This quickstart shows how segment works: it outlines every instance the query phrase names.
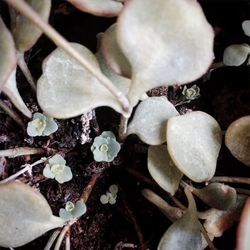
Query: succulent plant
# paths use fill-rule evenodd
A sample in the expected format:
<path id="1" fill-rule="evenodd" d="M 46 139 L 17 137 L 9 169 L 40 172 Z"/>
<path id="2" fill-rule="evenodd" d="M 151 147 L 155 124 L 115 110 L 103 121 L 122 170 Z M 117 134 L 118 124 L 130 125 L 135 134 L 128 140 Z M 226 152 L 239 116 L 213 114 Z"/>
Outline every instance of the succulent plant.
<path id="1" fill-rule="evenodd" d="M 116 203 L 116 201 L 118 190 L 119 190 L 117 185 L 114 184 L 110 186 L 108 192 L 107 190 L 106 194 L 101 195 L 100 200 L 101 203 L 104 204 L 108 204 L 108 203 L 112 205 Z"/>
<path id="2" fill-rule="evenodd" d="M 189 100 L 193 100 L 199 97 L 200 95 L 200 89 L 196 84 L 194 85 L 189 88 L 185 85 L 182 91 L 182 93 L 188 101 Z"/>
<path id="3" fill-rule="evenodd" d="M 65 206 L 65 208 L 61 208 L 59 212 L 59 216 L 66 221 L 71 220 L 71 219 L 79 217 L 86 213 L 87 209 L 86 204 L 80 200 L 75 203 L 77 204 L 75 204 L 70 201 L 67 202 Z"/>
<path id="4" fill-rule="evenodd" d="M 91 149 L 93 153 L 95 161 L 100 162 L 102 161 L 109 162 L 113 161 L 114 159 L 117 155 L 120 150 L 120 145 L 116 140 L 116 138 L 112 131 L 104 131 L 101 135 L 95 138 L 92 147 L 91 145 Z"/>
<path id="5" fill-rule="evenodd" d="M 54 179 L 60 183 L 60 184 L 70 181 L 72 178 L 72 173 L 70 167 L 66 166 L 66 162 L 63 157 L 58 154 L 48 160 L 48 163 L 43 170 L 43 175 L 48 178 Z"/>
<path id="6" fill-rule="evenodd" d="M 58 128 L 58 126 L 54 119 L 38 112 L 34 114 L 33 117 L 32 121 L 28 123 L 27 130 L 28 135 L 31 136 L 47 136 L 55 132 Z"/>

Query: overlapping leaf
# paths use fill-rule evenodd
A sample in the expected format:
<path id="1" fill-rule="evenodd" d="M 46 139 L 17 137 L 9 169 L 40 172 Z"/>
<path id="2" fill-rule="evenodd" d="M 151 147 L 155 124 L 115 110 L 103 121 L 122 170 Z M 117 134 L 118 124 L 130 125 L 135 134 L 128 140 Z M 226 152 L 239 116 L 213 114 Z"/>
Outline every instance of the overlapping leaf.
<path id="1" fill-rule="evenodd" d="M 14 40 L 15 40 L 16 48 L 18 51 L 23 53 L 31 48 L 36 42 L 41 35 L 42 31 L 28 19 L 20 14 L 20 13 L 15 12 L 12 8 L 11 13 L 11 23 Z M 43 20 L 47 22 L 49 17 L 51 6 L 51 0 L 25 0 L 39 15 Z"/>
<path id="2" fill-rule="evenodd" d="M 179 115 L 178 111 L 175 108 L 165 97 L 149 97 L 138 105 L 133 118 L 128 127 L 128 134 L 137 134 L 142 141 L 150 145 L 160 145 L 166 141 L 166 127 L 168 119 L 171 117 Z"/>
<path id="3" fill-rule="evenodd" d="M 166 191 L 173 195 L 175 194 L 176 190 L 177 190 L 181 179 L 183 175 L 176 167 L 172 161 L 167 150 L 167 146 L 165 145 L 162 145 L 158 146 L 150 146 L 148 150 L 148 169 L 151 175 L 156 182 Z"/>
<path id="4" fill-rule="evenodd" d="M 174 250 L 184 250 L 182 249 L 191 250 L 198 250 L 202 249 L 202 241 L 197 214 L 195 202 L 191 194 L 188 192 L 186 192 L 189 202 L 189 206 L 187 211 L 182 218 L 178 220 L 170 226 L 161 239 L 158 246 L 158 250 L 165 250 L 169 249 Z"/>
<path id="5" fill-rule="evenodd" d="M 46 58 L 43 64 L 43 73 L 37 84 L 37 96 L 39 104 L 45 113 L 51 117 L 60 118 L 68 118 L 76 116 L 100 106 L 110 106 L 118 112 L 122 112 L 122 108 L 121 105 L 113 95 L 104 87 L 101 84 L 96 78 L 61 49 L 57 48 Z M 83 56 L 89 61 L 96 70 L 100 71 L 99 65 L 94 55 L 85 47 L 79 44 L 73 43 L 71 45 Z"/>
<path id="6" fill-rule="evenodd" d="M 110 0 L 66 0 L 69 2 L 75 6 L 75 7 L 84 12 L 87 12 L 97 16 L 111 17 L 116 16 L 120 13 L 123 7 L 123 5 L 120 1 Z"/>
<path id="7" fill-rule="evenodd" d="M 205 73 L 212 61 L 213 57 L 213 42 L 214 34 L 204 15 L 200 6 L 197 1 L 183 0 L 134 0 L 127 3 L 119 17 L 117 28 L 118 43 L 126 57 L 127 57 L 132 67 L 132 84 L 129 95 L 132 105 L 136 104 L 140 95 L 144 92 L 155 87 L 163 85 L 183 84 L 195 80 Z"/>
<path id="8" fill-rule="evenodd" d="M 232 123 L 228 128 L 225 135 L 225 143 L 228 148 L 232 154 L 233 156 L 246 165 L 250 167 L 250 116 L 247 116 L 240 118 Z"/>
<path id="9" fill-rule="evenodd" d="M 61 218 L 53 215 L 50 206 L 42 195 L 27 185 L 15 181 L 4 184 L 0 184 L 0 222 L 1 226 L 0 235 L 0 247 L 19 247 L 35 239 L 51 229 L 63 226 L 64 222 Z"/>
<path id="10" fill-rule="evenodd" d="M 2 89 L 2 87 L 5 83 L 10 75 L 12 71 L 15 67 L 16 66 L 16 62 L 15 47 L 14 42 L 10 33 L 6 27 L 0 16 L 0 56 L 0 92 Z"/>
<path id="11" fill-rule="evenodd" d="M 206 113 L 199 111 L 194 111 L 181 116 L 176 116 L 169 119 L 167 125 L 167 141 L 168 151 L 173 161 L 178 168 L 182 172 L 192 180 L 196 182 L 201 182 L 206 181 L 212 178 L 216 169 L 217 159 L 221 145 L 221 130 L 219 125 L 215 119 Z"/>

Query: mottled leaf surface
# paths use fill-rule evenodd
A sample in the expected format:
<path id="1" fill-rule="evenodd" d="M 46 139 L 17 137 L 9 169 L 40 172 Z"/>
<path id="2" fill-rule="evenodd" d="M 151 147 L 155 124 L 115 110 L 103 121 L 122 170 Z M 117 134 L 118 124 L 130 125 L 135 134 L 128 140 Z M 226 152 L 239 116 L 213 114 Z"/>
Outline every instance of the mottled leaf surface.
<path id="1" fill-rule="evenodd" d="M 166 97 L 150 97 L 140 103 L 136 109 L 135 113 L 132 120 L 129 124 L 128 129 L 128 134 L 137 134 L 142 141 L 150 145 L 160 145 L 166 141 L 166 127 L 168 119 L 171 117 L 179 115 L 178 111 L 175 108 L 172 103 L 169 102 Z"/>
<path id="2" fill-rule="evenodd" d="M 184 84 L 192 81 L 198 78 L 206 72 L 212 61 L 213 57 L 213 43 L 214 33 L 212 28 L 208 23 L 200 6 L 197 1 L 183 0 L 136 0 L 127 2 L 124 8 L 118 19 L 117 32 L 118 43 L 132 66 L 132 79 L 133 83 L 129 95 L 132 105 L 136 104 L 140 95 L 144 92 L 158 86 L 165 85 Z"/>
<path id="3" fill-rule="evenodd" d="M 152 177 L 164 190 L 168 192 L 172 195 L 174 195 L 176 191 L 177 190 L 181 179 L 183 175 L 174 164 L 171 159 L 167 150 L 167 146 L 165 145 L 162 145 L 158 146 L 150 146 L 148 150 L 148 169 Z"/>
<path id="4" fill-rule="evenodd" d="M 122 108 L 121 105 L 113 95 L 91 74 L 61 49 L 57 48 L 47 57 L 43 63 L 43 74 L 39 79 L 37 85 L 37 96 L 39 104 L 46 114 L 52 117 L 65 119 L 79 115 L 100 106 L 108 106 L 114 109 L 118 112 L 122 112 Z M 79 44 L 74 43 L 70 44 L 83 56 L 89 61 L 96 70 L 101 71 L 95 56 L 85 47 Z"/>
<path id="5" fill-rule="evenodd" d="M 0 184 L 0 222 L 1 226 L 0 235 L 0 246 L 5 247 L 18 247 L 24 245 L 40 236 L 46 232 L 52 229 L 63 226 L 64 222 L 61 218 L 54 216 L 49 205 L 43 196 L 32 188 L 27 185 L 20 182 L 13 181 L 5 184 Z"/>
<path id="6" fill-rule="evenodd" d="M 216 169 L 217 159 L 221 145 L 221 130 L 219 125 L 215 119 L 206 113 L 199 111 L 193 111 L 184 115 L 173 117 L 168 120 L 167 127 L 167 139 L 168 151 L 174 163 L 187 177 L 196 182 L 201 182 L 209 180 L 213 177 Z"/>

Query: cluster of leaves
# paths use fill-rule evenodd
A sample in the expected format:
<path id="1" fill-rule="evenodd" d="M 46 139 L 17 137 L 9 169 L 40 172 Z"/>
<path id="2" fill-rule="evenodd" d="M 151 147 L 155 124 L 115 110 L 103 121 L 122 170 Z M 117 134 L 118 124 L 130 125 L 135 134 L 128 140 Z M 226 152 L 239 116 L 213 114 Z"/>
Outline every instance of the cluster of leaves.
<path id="1" fill-rule="evenodd" d="M 109 106 L 127 119 L 131 116 L 133 107 L 135 111 L 125 136 L 136 134 L 144 143 L 148 144 L 148 169 L 153 179 L 166 191 L 172 195 L 176 192 L 184 175 L 194 182 L 208 182 L 215 174 L 218 157 L 222 142 L 222 133 L 219 125 L 215 119 L 205 112 L 195 111 L 180 115 L 173 104 L 165 97 L 149 97 L 145 94 L 150 89 L 161 86 L 183 85 L 198 79 L 207 71 L 213 59 L 213 29 L 207 21 L 198 2 L 186 0 L 136 0 L 130 1 L 98 0 L 67 0 L 81 10 L 103 16 L 119 16 L 118 20 L 99 37 L 99 45 L 97 53 L 93 54 L 89 49 L 78 43 L 67 44 L 71 50 L 89 63 L 84 67 L 63 48 L 57 48 L 45 59 L 42 66 L 43 72 L 37 83 L 36 93 L 38 102 L 44 114 L 36 113 L 28 124 L 27 133 L 31 136 L 47 136 L 57 131 L 57 125 L 52 117 L 63 119 L 74 117 L 101 106 Z M 86 211 L 86 205 L 80 201 L 75 204 L 68 202 L 65 208 L 60 210 L 60 217 L 53 216 L 50 207 L 42 196 L 26 185 L 14 181 L 0 186 L 0 223 L 7 226 L 0 234 L 0 245 L 6 247 L 17 247 L 25 244 L 51 229 L 62 226 L 68 221 L 83 215 Z M 198 218 L 205 219 L 204 226 L 211 238 L 221 236 L 226 227 L 216 226 L 241 208 L 246 198 L 237 195 L 235 189 L 217 182 L 200 189 L 192 187 L 184 188 L 190 205 L 164 234 L 158 246 L 158 250 L 173 249 L 203 249 L 201 227 Z M 19 13 L 11 9 L 12 34 L 0 19 L 0 48 L 2 55 L 0 63 L 0 88 L 26 116 L 31 117 L 31 113 L 26 107 L 16 89 L 15 75 L 17 63 L 23 70 L 23 54 L 32 47 L 41 34 L 40 30 Z M 248 115 L 232 123 L 226 132 L 226 145 L 235 157 L 246 165 L 250 167 L 249 149 L 250 119 Z M 121 147 L 112 131 L 105 131 L 95 139 L 91 148 L 95 161 L 113 162 Z M 58 154 L 49 159 L 43 171 L 45 177 L 55 179 L 61 184 L 72 179 L 72 174 L 64 159 Z M 226 49 L 224 55 L 224 64 L 239 66 L 246 60 L 250 51 L 248 45 L 238 45 Z M 48 20 L 51 0 L 41 1 L 32 1 L 26 0 L 44 21 Z M 202 215 L 197 212 L 195 201 L 190 190 L 205 203 L 213 208 L 210 212 Z M 118 189 L 113 185 L 106 194 L 101 197 L 101 203 L 115 204 Z M 199 88 L 195 85 L 190 88 L 184 87 L 182 93 L 190 101 L 200 96 Z M 244 32 L 249 36 L 249 20 L 243 23 Z M 16 49 L 19 55 L 16 59 Z M 27 77 L 30 82 L 33 77 Z M 115 95 L 111 89 L 116 91 Z"/>

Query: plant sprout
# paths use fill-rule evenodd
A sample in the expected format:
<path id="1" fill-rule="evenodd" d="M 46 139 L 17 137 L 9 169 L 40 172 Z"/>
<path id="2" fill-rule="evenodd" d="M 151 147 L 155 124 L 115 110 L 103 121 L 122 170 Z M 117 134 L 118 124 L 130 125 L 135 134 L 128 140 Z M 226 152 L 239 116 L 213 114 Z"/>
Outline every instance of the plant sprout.
<path id="1" fill-rule="evenodd" d="M 60 183 L 60 184 L 70 181 L 72 178 L 72 173 L 70 167 L 66 166 L 66 162 L 63 157 L 58 154 L 48 160 L 48 163 L 43 170 L 43 175 L 48 178 L 53 179 L 54 179 Z"/>
<path id="2" fill-rule="evenodd" d="M 120 150 L 120 145 L 116 140 L 116 138 L 112 131 L 104 131 L 101 135 L 95 138 L 92 147 L 91 145 L 91 149 L 93 153 L 95 161 L 100 162 L 102 161 L 109 162 L 113 161 L 114 159 L 117 155 Z"/>
<path id="3" fill-rule="evenodd" d="M 65 208 L 61 208 L 59 212 L 59 216 L 66 221 L 68 221 L 75 218 L 79 217 L 86 213 L 87 209 L 86 204 L 80 200 L 75 203 L 77 204 L 75 204 L 70 201 L 67 202 L 65 206 Z"/>
<path id="4" fill-rule="evenodd" d="M 182 91 L 182 93 L 185 97 L 188 100 L 192 100 L 197 99 L 200 95 L 200 89 L 196 84 L 194 85 L 189 88 L 185 85 Z"/>
<path id="5" fill-rule="evenodd" d="M 29 136 L 47 136 L 55 132 L 58 128 L 58 126 L 54 119 L 38 112 L 34 114 L 33 117 L 32 121 L 28 123 L 27 132 Z"/>
<path id="6" fill-rule="evenodd" d="M 111 185 L 106 193 L 106 194 L 101 195 L 100 200 L 101 203 L 104 204 L 108 204 L 108 203 L 112 205 L 114 205 L 116 202 L 117 195 L 118 191 L 119 190 L 117 185 L 113 184 L 114 185 Z"/>

